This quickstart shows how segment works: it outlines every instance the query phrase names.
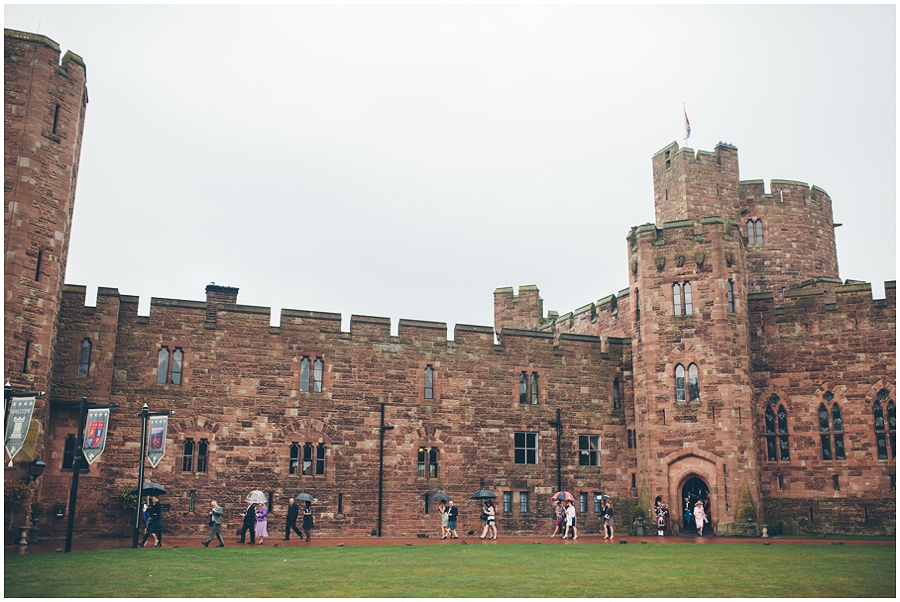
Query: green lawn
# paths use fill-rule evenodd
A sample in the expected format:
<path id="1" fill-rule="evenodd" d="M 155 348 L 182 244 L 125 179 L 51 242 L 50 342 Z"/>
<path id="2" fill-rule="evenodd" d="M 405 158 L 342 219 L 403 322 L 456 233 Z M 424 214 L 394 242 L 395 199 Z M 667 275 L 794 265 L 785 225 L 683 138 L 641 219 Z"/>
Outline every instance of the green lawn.
<path id="1" fill-rule="evenodd" d="M 127 549 L 5 557 L 4 597 L 483 597 L 817 597 L 896 597 L 896 557 L 895 546 L 773 545 L 626 544 L 539 545 L 531 544 L 488 545 L 243 548 L 206 549 L 202 548 Z"/>

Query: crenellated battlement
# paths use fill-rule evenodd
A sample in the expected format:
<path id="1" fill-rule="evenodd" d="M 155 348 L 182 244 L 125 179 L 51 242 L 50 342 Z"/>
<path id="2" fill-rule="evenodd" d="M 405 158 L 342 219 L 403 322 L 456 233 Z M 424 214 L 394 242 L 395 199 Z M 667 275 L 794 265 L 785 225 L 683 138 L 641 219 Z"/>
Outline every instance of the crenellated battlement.
<path id="1" fill-rule="evenodd" d="M 865 315 L 879 322 L 885 321 L 894 329 L 896 306 L 896 281 L 884 282 L 886 295 L 884 299 L 874 299 L 871 283 L 855 282 L 843 284 L 822 279 L 806 282 L 777 294 L 773 292 L 753 293 L 748 296 L 751 312 L 776 316 L 778 322 L 794 322 L 802 324 L 813 322 L 828 322 L 842 330 L 848 327 L 848 317 Z"/>

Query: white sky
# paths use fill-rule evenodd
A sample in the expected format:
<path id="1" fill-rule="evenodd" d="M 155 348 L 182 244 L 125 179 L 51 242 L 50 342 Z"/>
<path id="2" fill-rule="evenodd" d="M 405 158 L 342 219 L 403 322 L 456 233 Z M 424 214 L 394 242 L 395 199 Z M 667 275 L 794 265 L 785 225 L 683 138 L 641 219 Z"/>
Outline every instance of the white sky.
<path id="1" fill-rule="evenodd" d="M 872 282 L 876 299 L 896 273 L 896 15 L 895 5 L 695 6 L 530 5 L 257 6 L 4 5 L 4 27 L 43 34 L 85 59 L 89 98 L 66 282 L 87 286 L 90 305 L 98 285 L 141 297 L 141 314 L 148 313 L 150 297 L 203 300 L 207 283 L 239 287 L 239 303 L 271 307 L 276 325 L 282 308 L 342 313 L 346 331 L 351 314 L 389 317 L 428 320 L 453 324 L 493 325 L 493 291 L 499 287 L 535 284 L 547 309 L 565 313 L 627 287 L 626 239 L 630 227 L 654 221 L 650 158 L 673 140 L 683 145 L 683 104 L 693 125 L 688 147 L 711 151 L 720 140 L 738 147 L 741 180 L 790 179 L 822 187 L 833 199 L 841 277 Z"/>

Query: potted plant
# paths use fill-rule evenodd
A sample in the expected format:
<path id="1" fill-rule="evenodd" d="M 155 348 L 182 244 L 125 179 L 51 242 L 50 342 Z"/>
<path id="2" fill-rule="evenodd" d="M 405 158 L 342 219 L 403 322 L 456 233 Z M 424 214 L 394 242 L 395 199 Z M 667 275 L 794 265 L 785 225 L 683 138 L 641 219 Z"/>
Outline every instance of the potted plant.
<path id="1" fill-rule="evenodd" d="M 31 491 L 28 484 L 22 482 L 9 480 L 4 482 L 4 495 L 5 507 L 8 509 L 9 519 L 7 531 L 15 533 L 18 529 L 27 532 L 27 525 L 18 526 L 14 526 L 14 523 L 17 519 L 16 509 L 24 511 L 27 501 L 31 498 Z M 21 520 L 24 524 L 25 519 L 25 515 L 23 511 Z"/>
<path id="2" fill-rule="evenodd" d="M 44 503 L 36 501 L 31 504 L 31 515 L 30 519 L 33 525 L 39 522 L 43 513 L 44 509 Z"/>

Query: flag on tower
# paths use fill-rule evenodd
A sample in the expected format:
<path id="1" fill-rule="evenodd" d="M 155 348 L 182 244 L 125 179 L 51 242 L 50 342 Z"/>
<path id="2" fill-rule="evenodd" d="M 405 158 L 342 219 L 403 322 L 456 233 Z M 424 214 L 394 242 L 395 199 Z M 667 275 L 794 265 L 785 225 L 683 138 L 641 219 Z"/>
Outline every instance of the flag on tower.
<path id="1" fill-rule="evenodd" d="M 685 128 L 685 140 L 689 139 L 690 138 L 691 130 L 690 122 L 686 113 L 686 109 L 684 110 Z"/>

